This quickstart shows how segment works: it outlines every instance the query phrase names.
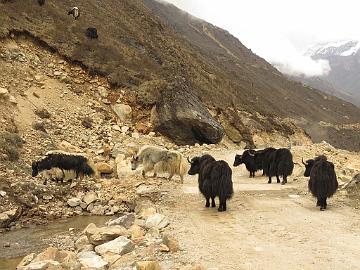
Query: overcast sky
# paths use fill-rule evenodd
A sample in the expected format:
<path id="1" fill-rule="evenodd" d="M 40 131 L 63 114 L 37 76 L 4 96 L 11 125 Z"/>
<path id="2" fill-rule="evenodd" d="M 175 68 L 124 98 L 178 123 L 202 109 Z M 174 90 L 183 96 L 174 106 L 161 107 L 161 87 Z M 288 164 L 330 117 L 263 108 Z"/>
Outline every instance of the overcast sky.
<path id="1" fill-rule="evenodd" d="M 165 0 L 196 16 L 227 30 L 240 39 L 241 42 L 257 54 L 269 61 L 281 67 L 282 71 L 292 74 L 320 75 L 329 71 L 329 67 L 326 61 L 316 62 L 302 55 L 303 51 L 309 46 L 316 43 L 344 39 L 360 39 L 360 0 L 292 0 L 190 0 Z"/>

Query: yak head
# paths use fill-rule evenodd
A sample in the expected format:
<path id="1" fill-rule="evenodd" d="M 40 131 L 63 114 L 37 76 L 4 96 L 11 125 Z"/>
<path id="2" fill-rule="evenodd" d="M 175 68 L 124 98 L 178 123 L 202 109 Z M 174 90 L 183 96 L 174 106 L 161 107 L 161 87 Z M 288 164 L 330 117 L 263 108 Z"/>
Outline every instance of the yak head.
<path id="1" fill-rule="evenodd" d="M 137 168 L 140 164 L 139 157 L 137 156 L 133 156 L 131 162 L 131 168 L 132 170 L 136 170 Z"/>
<path id="2" fill-rule="evenodd" d="M 241 155 L 236 155 L 235 158 L 233 166 L 235 167 L 240 165 L 243 164 L 251 163 L 254 159 L 255 153 L 253 150 L 247 150 Z"/>
<path id="3" fill-rule="evenodd" d="M 202 158 L 198 157 L 195 157 L 190 160 L 188 157 L 188 162 L 189 162 L 191 167 L 190 168 L 188 172 L 189 175 L 194 175 L 199 173 L 200 171 L 200 166 L 201 164 L 200 159 Z"/>
<path id="4" fill-rule="evenodd" d="M 242 155 L 236 155 L 235 158 L 233 165 L 234 167 L 238 166 L 244 162 L 243 159 Z"/>
<path id="5" fill-rule="evenodd" d="M 305 165 L 305 169 L 304 176 L 306 177 L 310 177 L 311 171 L 315 162 L 314 159 L 309 159 L 311 160 L 307 160 L 305 163 L 302 159 L 302 163 Z"/>
<path id="6" fill-rule="evenodd" d="M 37 176 L 39 172 L 38 167 L 38 162 L 36 161 L 35 160 L 32 164 L 32 177 L 33 177 Z"/>

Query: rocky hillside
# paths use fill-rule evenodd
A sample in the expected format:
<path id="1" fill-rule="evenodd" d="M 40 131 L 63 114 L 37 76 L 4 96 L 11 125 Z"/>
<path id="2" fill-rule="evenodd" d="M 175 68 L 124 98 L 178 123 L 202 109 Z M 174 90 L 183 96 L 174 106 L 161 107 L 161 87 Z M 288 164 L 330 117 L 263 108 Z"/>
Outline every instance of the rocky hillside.
<path id="1" fill-rule="evenodd" d="M 360 107 L 360 81 L 358 76 L 360 69 L 359 63 L 360 53 L 360 42 L 355 40 L 345 40 L 343 41 L 333 42 L 315 45 L 305 53 L 315 59 L 319 59 L 328 60 L 331 68 L 330 74 L 317 78 L 296 78 L 308 85 L 324 91 L 327 93 L 332 88 L 332 94 L 350 102 Z"/>
<path id="2" fill-rule="evenodd" d="M 33 42 L 51 52 L 56 52 L 60 57 L 85 69 L 91 73 L 105 77 L 111 86 L 111 98 L 102 100 L 112 105 L 123 91 L 124 101 L 133 108 L 133 123 L 144 133 L 156 130 L 171 138 L 178 144 L 201 142 L 216 143 L 220 141 L 225 133 L 235 142 L 243 141 L 253 146 L 253 135 L 259 132 L 279 133 L 285 135 L 293 134 L 297 130 L 296 126 L 302 126 L 315 140 L 319 130 L 324 134 L 322 138 L 339 147 L 350 149 L 360 149 L 359 141 L 360 131 L 352 128 L 354 124 L 360 122 L 360 110 L 354 106 L 335 98 L 288 80 L 269 64 L 246 48 L 235 38 L 225 31 L 200 20 L 196 20 L 170 5 L 163 5 L 153 1 L 126 0 L 101 2 L 89 0 L 77 4 L 82 12 L 79 20 L 73 20 L 66 12 L 74 3 L 70 1 L 47 0 L 43 6 L 39 6 L 36 1 L 1 1 L 0 34 L 3 39 L 10 37 L 27 37 Z M 85 33 L 87 27 L 97 27 L 99 38 L 95 40 L 86 38 Z M 13 92 L 13 86 L 8 91 Z"/>

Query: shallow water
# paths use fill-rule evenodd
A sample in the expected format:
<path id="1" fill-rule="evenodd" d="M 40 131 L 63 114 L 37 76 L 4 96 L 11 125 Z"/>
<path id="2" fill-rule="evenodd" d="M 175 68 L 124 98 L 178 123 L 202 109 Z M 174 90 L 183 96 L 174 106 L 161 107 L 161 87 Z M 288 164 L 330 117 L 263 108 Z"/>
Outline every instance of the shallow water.
<path id="1" fill-rule="evenodd" d="M 59 221 L 47 225 L 21 229 L 0 234 L 0 270 L 11 270 L 16 269 L 16 267 L 23 257 L 28 254 L 33 252 L 37 253 L 48 247 L 51 241 L 56 235 L 68 232 L 70 228 L 74 228 L 74 233 L 79 233 L 90 223 L 94 223 L 98 226 L 104 225 L 106 221 L 114 217 L 102 216 L 79 216 Z M 5 247 L 5 245 L 10 243 L 10 247 Z"/>

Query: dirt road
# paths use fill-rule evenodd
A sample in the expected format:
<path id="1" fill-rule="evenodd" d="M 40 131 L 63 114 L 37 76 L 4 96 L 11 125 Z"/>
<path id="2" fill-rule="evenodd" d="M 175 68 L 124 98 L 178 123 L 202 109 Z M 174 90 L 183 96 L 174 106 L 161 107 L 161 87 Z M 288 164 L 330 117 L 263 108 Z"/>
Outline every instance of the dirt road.
<path id="1" fill-rule="evenodd" d="M 240 168 L 235 168 L 233 177 L 235 192 L 233 199 L 228 203 L 228 211 L 224 213 L 218 213 L 217 209 L 208 209 L 204 207 L 205 203 L 204 199 L 198 192 L 196 177 L 188 177 L 180 189 L 170 189 L 166 198 L 164 213 L 170 217 L 172 227 L 181 245 L 187 252 L 182 259 L 192 262 L 202 262 L 205 266 L 215 269 L 249 269 L 253 270 L 312 269 L 360 269 L 360 217 L 359 212 L 343 204 L 339 194 L 329 201 L 329 207 L 327 211 L 321 213 L 315 206 L 315 200 L 309 195 L 304 193 L 305 189 L 305 178 L 295 182 L 291 180 L 285 187 L 275 183 L 269 185 L 264 177 L 249 180 L 247 172 Z M 232 164 L 234 153 L 219 153 L 214 153 L 216 158 L 222 158 Z"/>

